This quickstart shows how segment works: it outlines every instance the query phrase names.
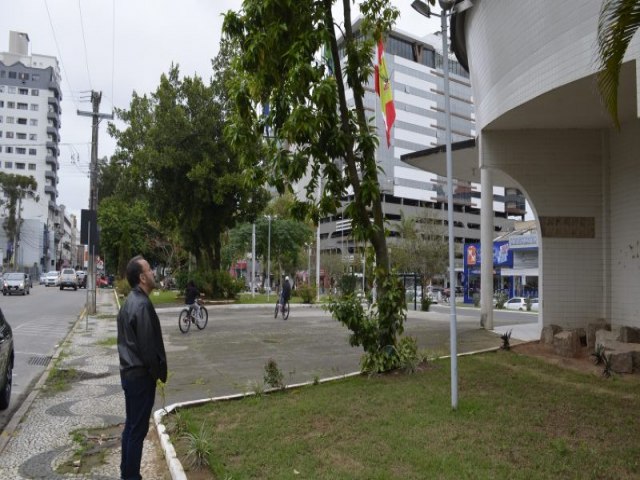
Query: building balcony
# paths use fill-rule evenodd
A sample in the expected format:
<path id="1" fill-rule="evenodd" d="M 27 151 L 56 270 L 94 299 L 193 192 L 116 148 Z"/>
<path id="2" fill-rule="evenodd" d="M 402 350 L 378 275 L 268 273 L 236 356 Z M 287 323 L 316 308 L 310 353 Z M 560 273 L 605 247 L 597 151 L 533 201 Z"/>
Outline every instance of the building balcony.
<path id="1" fill-rule="evenodd" d="M 59 136 L 59 132 L 57 128 L 49 126 L 48 126 L 46 130 L 48 135 L 49 133 L 55 137 L 55 141 L 57 142 L 60 140 Z"/>
<path id="2" fill-rule="evenodd" d="M 49 179 L 54 181 L 57 185 L 58 181 L 58 177 L 56 171 L 50 170 L 46 170 L 45 173 L 45 179 Z"/>
<path id="3" fill-rule="evenodd" d="M 47 194 L 48 194 L 52 196 L 52 198 L 57 198 L 58 193 L 56 188 L 53 186 L 49 185 L 45 185 L 44 190 L 46 195 Z"/>
<path id="4" fill-rule="evenodd" d="M 58 156 L 59 153 L 58 147 L 56 142 L 48 140 L 46 143 L 46 148 L 55 151 Z"/>
<path id="5" fill-rule="evenodd" d="M 58 127 L 59 129 L 60 123 L 60 118 L 58 113 L 54 111 L 51 111 L 47 113 L 47 118 L 50 120 L 54 121 L 54 122 Z"/>
<path id="6" fill-rule="evenodd" d="M 48 86 L 49 90 L 53 91 L 56 98 L 59 98 L 61 101 L 61 94 L 60 87 L 57 81 L 50 81 Z"/>
<path id="7" fill-rule="evenodd" d="M 50 165 L 55 168 L 55 170 L 56 172 L 59 168 L 59 164 L 56 157 L 55 157 L 51 155 L 47 155 L 45 159 L 46 164 Z"/>

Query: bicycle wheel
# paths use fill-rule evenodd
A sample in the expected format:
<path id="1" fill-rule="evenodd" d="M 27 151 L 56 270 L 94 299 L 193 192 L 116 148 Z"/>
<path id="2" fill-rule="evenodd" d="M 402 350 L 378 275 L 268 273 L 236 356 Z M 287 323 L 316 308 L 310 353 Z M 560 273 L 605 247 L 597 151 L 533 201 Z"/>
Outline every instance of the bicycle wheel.
<path id="1" fill-rule="evenodd" d="M 196 325 L 199 330 L 201 330 L 205 328 L 208 322 L 208 312 L 205 307 L 201 306 L 200 305 L 199 313 L 196 317 Z"/>
<path id="2" fill-rule="evenodd" d="M 290 305 L 288 301 L 287 303 L 283 305 L 282 315 L 284 320 L 287 320 L 289 316 L 290 310 Z"/>
<path id="3" fill-rule="evenodd" d="M 179 328 L 182 333 L 186 333 L 189 331 L 191 323 L 191 317 L 190 317 L 188 309 L 184 309 L 180 312 L 179 317 Z"/>
<path id="4" fill-rule="evenodd" d="M 274 318 L 277 318 L 279 311 L 279 305 L 280 307 L 279 303 L 276 303 L 275 308 L 274 314 Z"/>

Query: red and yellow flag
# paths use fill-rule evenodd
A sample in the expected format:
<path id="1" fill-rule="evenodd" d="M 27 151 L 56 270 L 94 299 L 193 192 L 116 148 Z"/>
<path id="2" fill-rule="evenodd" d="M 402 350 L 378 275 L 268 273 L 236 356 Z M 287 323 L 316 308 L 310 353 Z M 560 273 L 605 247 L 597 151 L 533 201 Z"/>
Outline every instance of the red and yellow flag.
<path id="1" fill-rule="evenodd" d="M 377 64 L 375 67 L 375 90 L 380 99 L 382 112 L 385 120 L 387 142 L 388 148 L 390 145 L 391 129 L 396 117 L 395 107 L 393 101 L 391 84 L 389 75 L 384 57 L 384 48 L 382 40 L 378 40 Z"/>

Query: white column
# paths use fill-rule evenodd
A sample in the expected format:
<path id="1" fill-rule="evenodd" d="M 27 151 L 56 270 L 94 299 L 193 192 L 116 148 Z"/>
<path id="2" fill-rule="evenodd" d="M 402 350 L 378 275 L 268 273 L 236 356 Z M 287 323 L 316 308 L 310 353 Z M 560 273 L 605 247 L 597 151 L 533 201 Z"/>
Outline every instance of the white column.
<path id="1" fill-rule="evenodd" d="M 488 330 L 493 330 L 493 304 L 492 300 L 494 287 L 493 284 L 493 234 L 494 230 L 493 215 L 493 188 L 491 170 L 484 165 L 481 169 L 481 242 L 480 246 L 481 254 L 481 295 L 480 299 L 481 315 L 481 325 Z M 478 148 L 481 157 L 482 155 L 481 142 Z M 481 166 L 484 162 L 480 161 Z"/>

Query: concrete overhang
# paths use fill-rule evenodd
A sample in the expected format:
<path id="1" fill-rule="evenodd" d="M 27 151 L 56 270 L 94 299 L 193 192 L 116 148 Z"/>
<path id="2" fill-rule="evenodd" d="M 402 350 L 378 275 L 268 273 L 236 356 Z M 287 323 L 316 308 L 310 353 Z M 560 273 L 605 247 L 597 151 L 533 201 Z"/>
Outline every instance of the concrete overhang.
<path id="1" fill-rule="evenodd" d="M 453 178 L 478 183 L 480 182 L 479 151 L 475 139 L 452 143 L 452 154 Z M 446 177 L 446 145 L 440 145 L 431 148 L 402 155 L 400 158 L 402 162 L 422 170 Z M 492 169 L 492 176 L 493 184 L 502 186 L 519 188 L 513 179 L 496 169 Z"/>

